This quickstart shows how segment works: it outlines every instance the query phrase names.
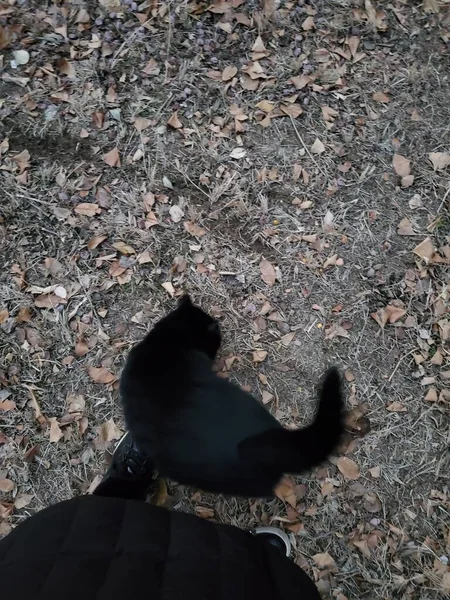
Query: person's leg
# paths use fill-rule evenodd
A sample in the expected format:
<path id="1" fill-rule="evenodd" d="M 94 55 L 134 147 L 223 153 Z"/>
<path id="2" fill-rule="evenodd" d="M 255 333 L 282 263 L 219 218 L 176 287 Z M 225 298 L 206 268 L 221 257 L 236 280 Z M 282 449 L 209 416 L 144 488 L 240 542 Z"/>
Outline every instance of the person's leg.
<path id="1" fill-rule="evenodd" d="M 111 463 L 103 479 L 94 491 L 92 495 L 101 496 L 145 500 L 147 494 L 153 482 L 154 466 L 151 459 L 141 453 L 133 443 L 131 436 L 127 433 L 120 440 L 114 452 Z"/>

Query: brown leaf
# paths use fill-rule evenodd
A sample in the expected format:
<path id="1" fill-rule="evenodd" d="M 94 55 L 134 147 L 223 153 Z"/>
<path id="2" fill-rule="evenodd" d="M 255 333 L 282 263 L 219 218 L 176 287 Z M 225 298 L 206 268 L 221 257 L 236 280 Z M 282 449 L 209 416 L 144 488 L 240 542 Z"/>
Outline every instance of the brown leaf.
<path id="1" fill-rule="evenodd" d="M 394 324 L 406 314 L 405 310 L 397 306 L 390 304 L 388 304 L 385 308 L 385 312 L 387 316 L 387 319 L 390 324 Z"/>
<path id="2" fill-rule="evenodd" d="M 336 110 L 328 106 L 325 105 L 321 106 L 321 107 L 323 119 L 327 122 L 329 122 L 333 123 L 335 120 L 335 118 L 339 116 L 339 112 Z"/>
<path id="3" fill-rule="evenodd" d="M 172 298 L 175 296 L 176 291 L 172 283 L 170 282 L 165 282 L 161 284 L 162 286 L 168 293 Z"/>
<path id="4" fill-rule="evenodd" d="M 424 240 L 413 249 L 413 253 L 422 258 L 426 261 L 431 261 L 434 255 L 434 249 L 433 244 L 430 238 L 427 238 Z"/>
<path id="5" fill-rule="evenodd" d="M 321 139 L 317 138 L 313 144 L 310 149 L 313 154 L 322 154 L 326 149 L 324 145 L 320 140 Z"/>
<path id="6" fill-rule="evenodd" d="M 106 235 L 97 235 L 99 236 L 94 236 L 90 238 L 87 244 L 87 249 L 92 250 L 98 247 L 102 242 L 106 240 L 108 236 Z"/>
<path id="7" fill-rule="evenodd" d="M 438 152 L 434 153 L 430 153 L 428 156 L 433 165 L 434 171 L 438 171 L 445 170 L 450 164 L 450 153 L 442 152 Z"/>
<path id="8" fill-rule="evenodd" d="M 292 508 L 296 508 L 297 502 L 295 487 L 295 483 L 288 477 L 284 477 L 274 490 L 275 495 L 281 500 L 289 504 Z"/>
<path id="9" fill-rule="evenodd" d="M 9 311 L 6 309 L 1 309 L 0 312 L 0 324 L 6 322 L 9 317 Z"/>
<path id="10" fill-rule="evenodd" d="M 288 81 L 298 90 L 300 90 L 304 88 L 308 85 L 312 83 L 313 81 L 311 77 L 307 75 L 302 75 L 300 76 L 293 77 Z"/>
<path id="11" fill-rule="evenodd" d="M 105 384 L 109 384 L 116 381 L 116 376 L 112 374 L 109 370 L 104 367 L 97 368 L 89 365 L 88 370 L 89 375 L 94 382 L 99 383 Z"/>
<path id="12" fill-rule="evenodd" d="M 98 447 L 102 447 L 108 442 L 120 439 L 122 436 L 122 432 L 116 425 L 113 419 L 111 418 L 97 428 L 98 434 L 95 442 Z"/>
<path id="13" fill-rule="evenodd" d="M 142 117 L 137 117 L 134 121 L 134 125 L 137 131 L 140 133 L 144 130 L 151 126 L 153 122 L 149 119 Z"/>
<path id="14" fill-rule="evenodd" d="M 252 47 L 252 52 L 256 52 L 260 53 L 262 52 L 266 52 L 266 48 L 262 39 L 261 36 L 258 35 L 253 46 Z"/>
<path id="15" fill-rule="evenodd" d="M 359 478 L 360 474 L 359 469 L 356 463 L 351 459 L 347 457 L 343 456 L 337 460 L 337 466 L 340 472 L 341 472 L 345 479 L 351 480 L 355 480 Z"/>
<path id="16" fill-rule="evenodd" d="M 335 561 L 329 553 L 325 552 L 326 553 L 321 553 L 313 555 L 312 558 L 319 568 L 336 569 L 336 565 Z"/>
<path id="17" fill-rule="evenodd" d="M 0 25 L 0 50 L 3 50 L 8 47 L 11 42 L 13 38 L 13 36 L 8 28 Z"/>
<path id="18" fill-rule="evenodd" d="M 243 89 L 247 90 L 248 91 L 255 91 L 258 89 L 260 82 L 258 79 L 253 79 L 248 75 L 244 73 L 240 75 L 240 83 Z"/>
<path id="19" fill-rule="evenodd" d="M 14 505 L 16 509 L 20 510 L 24 508 L 29 505 L 35 496 L 33 495 L 35 494 L 29 494 L 23 493 L 17 495 L 14 501 Z"/>
<path id="20" fill-rule="evenodd" d="M 406 217 L 402 219 L 398 225 L 397 231 L 398 235 L 406 236 L 415 235 L 415 233 L 412 227 L 411 223 L 408 218 L 407 219 Z"/>
<path id="21" fill-rule="evenodd" d="M 89 351 L 89 349 L 86 343 L 83 339 L 79 339 L 76 343 L 74 352 L 76 356 L 81 357 L 86 355 Z"/>
<path id="22" fill-rule="evenodd" d="M 80 203 L 75 207 L 74 212 L 81 215 L 92 217 L 96 215 L 101 213 L 101 209 L 98 204 L 92 203 Z"/>
<path id="23" fill-rule="evenodd" d="M 57 68 L 61 73 L 65 75 L 71 79 L 75 79 L 76 75 L 76 73 L 74 65 L 66 59 L 62 58 L 58 60 L 56 64 Z"/>
<path id="24" fill-rule="evenodd" d="M 268 354 L 268 352 L 264 350 L 260 349 L 253 351 L 253 361 L 254 363 L 258 363 L 263 362 L 266 358 Z"/>
<path id="25" fill-rule="evenodd" d="M 21 323 L 24 322 L 30 322 L 32 319 L 31 313 L 28 307 L 21 307 L 16 318 L 17 322 Z"/>
<path id="26" fill-rule="evenodd" d="M 156 215 L 153 211 L 149 211 L 146 216 L 146 220 L 145 224 L 146 228 L 152 227 L 158 225 L 159 221 Z"/>
<path id="27" fill-rule="evenodd" d="M 0 401 L 0 411 L 6 412 L 11 411 L 16 409 L 16 404 L 15 402 L 11 400 L 6 399 Z"/>
<path id="28" fill-rule="evenodd" d="M 47 272 L 47 274 L 52 275 L 56 275 L 62 271 L 63 270 L 63 266 L 59 261 L 54 258 L 50 257 L 47 257 L 44 262 L 44 266 Z"/>
<path id="29" fill-rule="evenodd" d="M 394 154 L 392 163 L 395 171 L 398 176 L 403 177 L 410 175 L 410 160 L 409 160 L 403 156 L 398 154 Z"/>
<path id="30" fill-rule="evenodd" d="M 195 514 L 199 517 L 203 519 L 210 519 L 214 518 L 214 510 L 210 508 L 200 506 L 196 506 L 195 509 Z"/>
<path id="31" fill-rule="evenodd" d="M 261 275 L 261 278 L 267 285 L 272 286 L 275 284 L 276 278 L 276 273 L 275 269 L 271 263 L 265 259 L 262 259 L 259 266 Z"/>
<path id="32" fill-rule="evenodd" d="M 312 16 L 308 16 L 303 22 L 302 25 L 302 29 L 305 31 L 309 31 L 314 29 L 315 28 L 315 24 L 314 20 Z"/>
<path id="33" fill-rule="evenodd" d="M 167 122 L 168 123 L 166 124 L 175 129 L 179 129 L 183 127 L 183 125 L 179 119 L 176 111 L 171 116 Z"/>
<path id="34" fill-rule="evenodd" d="M 103 156 L 103 160 L 108 166 L 113 167 L 120 167 L 121 165 L 120 157 L 117 146 L 110 151 L 104 155 Z"/>
<path id="35" fill-rule="evenodd" d="M 274 103 L 267 100 L 262 100 L 256 104 L 256 107 L 263 111 L 263 112 L 268 113 L 272 112 L 275 107 Z"/>
<path id="36" fill-rule="evenodd" d="M 25 170 L 29 168 L 30 164 L 30 154 L 28 150 L 23 150 L 23 151 L 16 155 L 11 158 L 11 160 L 12 160 L 18 164 L 19 169 L 19 173 L 23 173 Z"/>
<path id="37" fill-rule="evenodd" d="M 144 73 L 149 76 L 155 76 L 159 74 L 160 72 L 160 68 L 155 60 L 152 57 L 142 71 Z"/>
<path id="38" fill-rule="evenodd" d="M 37 401 L 36 397 L 32 388 L 26 385 L 25 386 L 28 390 L 30 397 L 30 399 L 27 404 L 34 409 L 35 413 L 35 417 L 43 428 L 47 426 L 47 421 L 46 417 L 42 413 L 40 407 Z"/>
<path id="39" fill-rule="evenodd" d="M 397 401 L 393 401 L 393 402 L 386 406 L 386 410 L 390 412 L 407 412 L 407 408 L 404 405 Z"/>
<path id="40" fill-rule="evenodd" d="M 292 342 L 295 337 L 296 333 L 297 332 L 291 332 L 286 334 L 280 338 L 281 343 L 286 347 L 288 347 Z"/>
<path id="41" fill-rule="evenodd" d="M 275 396 L 266 390 L 263 390 L 262 395 L 262 400 L 263 404 L 267 404 L 273 400 L 274 397 Z"/>
<path id="42" fill-rule="evenodd" d="M 238 71 L 237 67 L 233 65 L 232 65 L 225 67 L 225 68 L 222 73 L 222 81 L 227 82 L 225 81 L 230 81 L 236 75 Z"/>
<path id="43" fill-rule="evenodd" d="M 389 96 L 382 92 L 375 92 L 373 95 L 373 100 L 377 102 L 386 104 L 390 102 L 391 100 Z"/>
<path id="44" fill-rule="evenodd" d="M 280 107 L 281 111 L 285 114 L 293 118 L 298 118 L 302 113 L 303 115 L 303 110 L 300 105 L 296 103 L 291 103 L 293 104 L 281 104 Z"/>
<path id="45" fill-rule="evenodd" d="M 135 252 L 134 248 L 127 244 L 122 241 L 119 241 L 112 244 L 112 246 L 122 254 L 126 255 L 130 255 L 135 254 Z"/>
<path id="46" fill-rule="evenodd" d="M 56 443 L 63 437 L 63 433 L 57 421 L 56 417 L 51 417 L 50 419 L 49 417 L 50 425 L 50 429 L 49 434 L 51 444 L 52 443 Z"/>
<path id="47" fill-rule="evenodd" d="M 201 237 L 206 234 L 206 232 L 203 228 L 196 224 L 191 221 L 188 221 L 184 222 L 184 227 L 187 232 L 191 235 L 197 237 Z"/>
<path id="48" fill-rule="evenodd" d="M 0 479 L 0 491 L 6 493 L 13 491 L 13 490 L 15 486 L 14 482 L 8 479 Z"/>

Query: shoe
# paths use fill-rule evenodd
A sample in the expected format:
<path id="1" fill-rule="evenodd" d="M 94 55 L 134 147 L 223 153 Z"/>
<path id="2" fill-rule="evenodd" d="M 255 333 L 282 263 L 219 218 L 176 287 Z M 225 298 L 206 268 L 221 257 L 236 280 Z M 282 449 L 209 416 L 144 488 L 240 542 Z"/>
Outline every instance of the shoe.
<path id="1" fill-rule="evenodd" d="M 115 449 L 113 454 L 111 463 L 98 487 L 94 490 L 94 495 L 128 498 L 145 499 L 148 491 L 154 481 L 154 475 L 156 476 L 153 462 L 149 457 L 141 453 L 134 443 L 129 433 L 126 433 L 120 440 Z"/>
<path id="2" fill-rule="evenodd" d="M 253 535 L 261 537 L 263 541 L 272 546 L 277 548 L 284 553 L 286 557 L 290 557 L 292 546 L 289 537 L 285 532 L 280 529 L 273 527 L 260 527 L 250 531 Z"/>

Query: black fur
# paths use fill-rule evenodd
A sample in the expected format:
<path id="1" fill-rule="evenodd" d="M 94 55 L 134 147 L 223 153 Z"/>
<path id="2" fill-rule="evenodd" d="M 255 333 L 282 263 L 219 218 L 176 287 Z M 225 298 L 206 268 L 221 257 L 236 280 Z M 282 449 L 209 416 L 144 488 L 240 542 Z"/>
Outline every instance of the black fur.
<path id="1" fill-rule="evenodd" d="M 219 377 L 212 371 L 212 364 L 221 343 L 220 330 L 217 321 L 192 304 L 186 295 L 176 309 L 160 321 L 146 337 L 131 350 L 121 377 L 120 389 L 127 426 L 138 448 L 154 459 L 156 467 L 161 475 L 204 490 L 242 496 L 272 496 L 274 488 L 285 472 L 299 473 L 320 463 L 335 449 L 343 432 L 343 401 L 340 376 L 336 369 L 329 369 L 321 385 L 319 406 L 314 422 L 304 429 L 288 431 L 254 398 L 229 381 Z"/>

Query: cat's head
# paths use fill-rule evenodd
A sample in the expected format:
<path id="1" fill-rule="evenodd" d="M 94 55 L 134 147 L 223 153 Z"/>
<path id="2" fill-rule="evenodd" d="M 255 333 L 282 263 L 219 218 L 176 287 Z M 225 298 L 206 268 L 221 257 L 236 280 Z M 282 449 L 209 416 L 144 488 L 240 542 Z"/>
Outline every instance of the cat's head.
<path id="1" fill-rule="evenodd" d="M 178 307 L 166 318 L 171 324 L 171 326 L 179 330 L 180 335 L 187 336 L 195 349 L 205 353 L 212 359 L 214 359 L 219 349 L 221 342 L 221 334 L 219 325 L 216 319 L 210 316 L 199 307 L 194 305 L 188 295 L 184 295 L 180 300 Z"/>

